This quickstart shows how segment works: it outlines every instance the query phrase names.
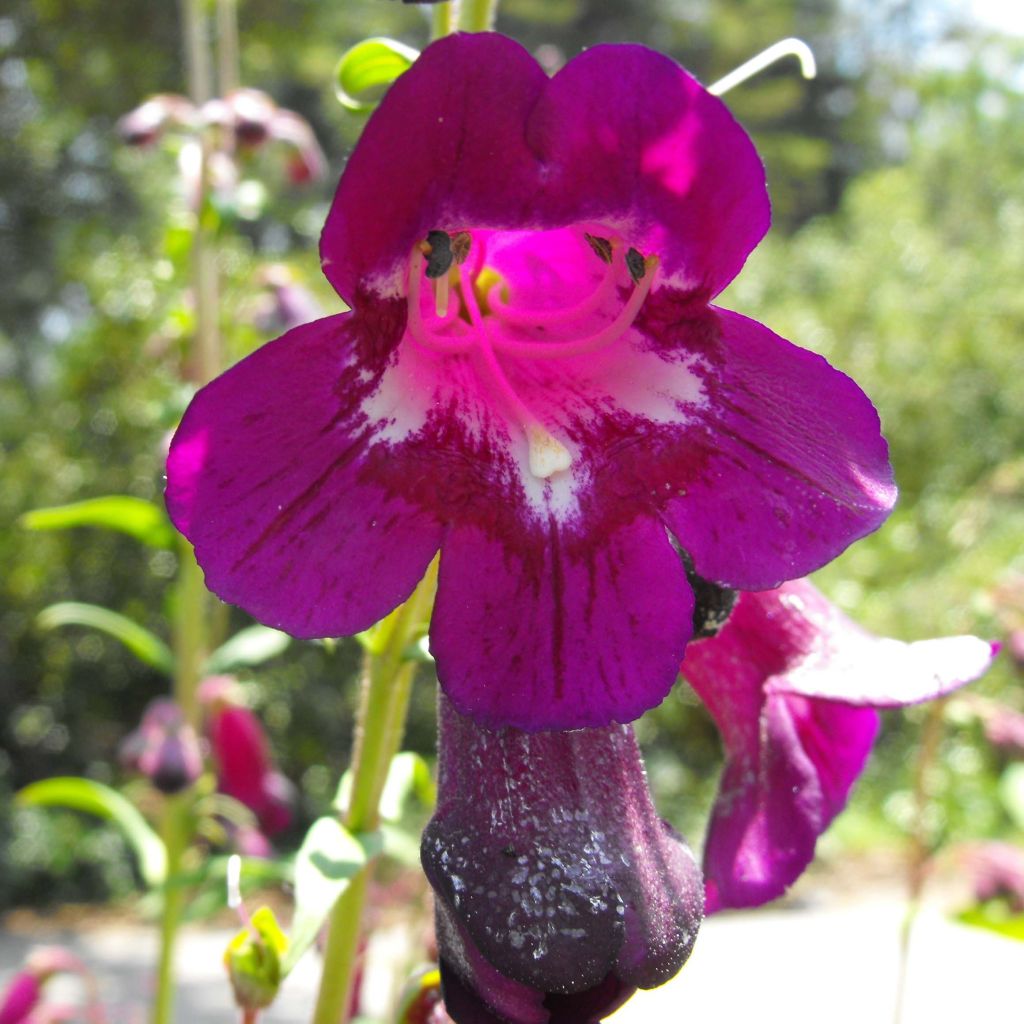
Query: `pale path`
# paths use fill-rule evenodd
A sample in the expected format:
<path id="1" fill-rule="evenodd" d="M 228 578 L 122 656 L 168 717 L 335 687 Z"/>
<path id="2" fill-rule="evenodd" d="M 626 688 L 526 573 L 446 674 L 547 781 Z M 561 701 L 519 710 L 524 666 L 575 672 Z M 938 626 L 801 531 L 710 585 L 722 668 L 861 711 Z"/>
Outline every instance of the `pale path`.
<path id="1" fill-rule="evenodd" d="M 613 1018 L 614 1024 L 757 1021 L 768 1024 L 890 1024 L 896 981 L 898 938 L 902 909 L 896 899 L 870 889 L 862 900 L 722 915 L 706 922 L 691 962 L 674 982 L 654 992 L 640 994 Z M 938 909 L 925 909 L 918 919 L 911 956 L 911 970 L 904 1024 L 960 1024 L 966 1020 L 998 1024 L 1024 1021 L 1024 945 L 962 926 L 945 918 Z M 111 1011 L 109 1024 L 142 1024 L 155 945 L 154 933 L 141 927 L 110 925 L 73 933 L 0 934 L 0 983 L 7 980 L 31 944 L 59 942 L 69 945 L 98 970 Z M 181 1024 L 211 1024 L 237 1021 L 220 965 L 228 930 L 187 930 L 183 941 L 177 1019 Z M 317 970 L 315 959 L 309 955 L 289 980 L 277 1004 L 260 1019 L 265 1024 L 305 1024 L 309 1016 Z"/>

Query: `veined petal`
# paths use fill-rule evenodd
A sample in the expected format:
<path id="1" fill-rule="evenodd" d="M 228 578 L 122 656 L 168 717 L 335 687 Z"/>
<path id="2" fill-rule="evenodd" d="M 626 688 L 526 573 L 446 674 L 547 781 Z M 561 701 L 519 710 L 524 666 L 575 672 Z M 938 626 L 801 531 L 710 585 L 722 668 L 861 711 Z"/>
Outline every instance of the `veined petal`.
<path id="1" fill-rule="evenodd" d="M 705 333 L 706 356 L 715 368 L 705 378 L 709 398 L 703 409 L 701 434 L 690 433 L 691 450 L 684 457 L 691 463 L 701 459 L 700 471 L 679 482 L 686 493 L 668 501 L 664 519 L 692 558 L 700 576 L 739 590 L 763 590 L 821 567 L 853 542 L 876 529 L 890 512 L 897 495 L 875 408 L 855 383 L 819 356 L 791 345 L 757 322 L 726 310 L 713 310 L 718 329 Z"/>
<path id="2" fill-rule="evenodd" d="M 595 219 L 619 226 L 662 261 L 665 279 L 682 289 L 711 297 L 723 289 L 736 274 L 769 227 L 770 213 L 763 166 L 746 132 L 738 125 L 726 106 L 670 58 L 636 45 L 600 45 L 586 50 L 557 73 L 532 114 L 527 133 L 531 147 L 547 159 L 552 199 L 572 197 L 571 220 Z"/>
<path id="3" fill-rule="evenodd" d="M 327 318 L 294 330 L 251 355 L 196 394 L 173 441 L 168 462 L 167 505 L 173 521 L 194 545 L 209 587 L 224 600 L 239 604 L 262 622 L 301 637 L 337 636 L 363 630 L 384 616 L 410 594 L 439 547 L 442 529 L 438 520 L 380 485 L 371 463 L 386 457 L 376 432 L 383 428 L 363 412 L 362 403 L 378 382 L 372 370 L 353 353 L 374 349 L 375 330 L 366 319 L 353 314 Z"/>
<path id="4" fill-rule="evenodd" d="M 547 83 L 546 74 L 520 44 L 496 34 L 455 34 L 427 47 L 410 70 L 395 82 L 368 123 L 347 165 L 321 237 L 321 259 L 326 276 L 350 305 L 362 290 L 398 294 L 409 249 L 431 229 L 457 226 L 539 226 L 537 207 L 540 163 L 527 146 L 523 131 L 529 114 Z"/>
<path id="5" fill-rule="evenodd" d="M 544 529 L 522 529 L 517 536 L 493 537 L 476 527 L 454 527 L 444 542 L 430 643 L 446 693 L 459 710 L 482 723 L 530 730 L 576 728 L 630 721 L 665 698 L 674 681 L 679 658 L 690 635 L 693 600 L 682 565 L 658 522 L 642 518 L 599 537 L 559 522 L 553 515 Z"/>
<path id="6" fill-rule="evenodd" d="M 637 45 L 597 46 L 574 59 L 551 80 L 519 44 L 496 34 L 454 34 L 431 45 L 392 87 L 369 122 L 343 176 L 321 240 L 323 270 L 342 296 L 352 303 L 362 291 L 397 295 L 401 284 L 401 265 L 413 244 L 435 228 L 463 227 L 541 230 L 596 219 L 630 232 L 635 243 L 657 253 L 676 287 L 713 296 L 731 280 L 768 227 L 770 217 L 763 168 L 748 137 L 723 104 L 670 59 Z"/>

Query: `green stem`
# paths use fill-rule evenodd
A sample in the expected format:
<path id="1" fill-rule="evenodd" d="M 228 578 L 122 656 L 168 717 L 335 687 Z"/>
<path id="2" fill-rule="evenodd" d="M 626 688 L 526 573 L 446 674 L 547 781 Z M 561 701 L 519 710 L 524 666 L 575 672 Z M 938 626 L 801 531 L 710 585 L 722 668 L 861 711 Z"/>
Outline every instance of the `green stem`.
<path id="1" fill-rule="evenodd" d="M 499 0 L 462 0 L 459 13 L 459 27 L 464 31 L 477 32 L 493 30 L 495 23 Z"/>
<path id="2" fill-rule="evenodd" d="M 176 986 L 175 971 L 176 942 L 186 895 L 179 881 L 183 862 L 193 837 L 192 790 L 166 800 L 161 823 L 161 834 L 166 848 L 167 870 L 161 914 L 157 990 L 152 1013 L 153 1024 L 171 1024 Z M 199 726 L 200 711 L 197 696 L 202 664 L 208 649 L 207 622 L 208 595 L 191 547 L 182 542 L 173 629 L 176 664 L 173 695 L 191 726 Z M 212 379 L 220 369 L 219 304 L 215 244 L 204 221 L 208 187 L 207 164 L 209 141 L 201 139 L 200 197 L 192 248 L 196 314 L 196 329 L 191 362 L 198 384 Z M 180 0 L 184 54 L 189 96 L 198 107 L 211 97 L 212 83 L 208 22 L 202 0 Z"/>
<path id="3" fill-rule="evenodd" d="M 416 665 L 404 656 L 428 616 L 436 587 L 436 561 L 409 599 L 377 627 L 375 652 L 367 655 L 352 758 L 352 789 L 343 821 L 350 833 L 370 833 L 379 826 L 379 803 L 389 767 L 401 744 Z M 348 886 L 331 911 L 319 993 L 312 1024 L 344 1024 L 347 1020 L 370 870 L 369 864 Z"/>
<path id="4" fill-rule="evenodd" d="M 894 1024 L 903 1022 L 909 967 L 910 948 L 913 930 L 920 907 L 933 845 L 927 823 L 927 812 L 932 796 L 932 776 L 938 760 L 944 728 L 944 715 L 947 698 L 933 701 L 929 707 L 915 764 L 913 793 L 914 797 L 914 813 L 907 876 L 907 906 L 900 932 L 897 989 L 894 1008 Z"/>
<path id="5" fill-rule="evenodd" d="M 437 40 L 451 33 L 455 26 L 451 2 L 443 2 L 435 5 L 433 10 L 431 40 Z"/>
<path id="6" fill-rule="evenodd" d="M 160 947 L 157 976 L 157 986 L 152 1018 L 155 1024 L 171 1024 L 176 987 L 175 968 L 176 939 L 184 906 L 184 891 L 177 881 L 188 844 L 191 794 L 187 792 L 166 799 L 161 831 L 167 853 L 167 870 L 160 924 Z"/>
<path id="7" fill-rule="evenodd" d="M 240 86 L 240 64 L 237 13 L 237 0 L 217 0 L 216 12 L 217 30 L 217 41 L 216 56 L 218 92 L 223 97 Z"/>

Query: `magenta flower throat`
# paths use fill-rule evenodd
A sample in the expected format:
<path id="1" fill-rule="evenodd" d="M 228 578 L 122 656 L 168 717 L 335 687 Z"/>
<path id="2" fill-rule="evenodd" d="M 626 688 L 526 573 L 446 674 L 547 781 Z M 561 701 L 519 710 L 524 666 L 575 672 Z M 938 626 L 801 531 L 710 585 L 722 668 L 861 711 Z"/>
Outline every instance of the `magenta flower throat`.
<path id="1" fill-rule="evenodd" d="M 550 80 L 518 43 L 487 34 L 451 36 L 431 46 L 391 89 L 349 160 L 322 236 L 323 271 L 352 310 L 297 328 L 234 367 L 196 396 L 171 447 L 167 498 L 172 518 L 193 543 L 212 590 L 269 624 L 303 637 L 346 635 L 369 627 L 407 598 L 439 549 L 442 557 L 430 639 L 442 684 L 457 709 L 492 727 L 577 728 L 632 720 L 668 693 L 692 631 L 693 595 L 674 543 L 687 552 L 698 575 L 732 589 L 763 590 L 819 567 L 885 520 L 896 493 L 873 406 L 849 378 L 753 321 L 710 304 L 739 269 L 770 223 L 763 169 L 751 142 L 722 104 L 672 61 L 638 46 L 603 46 L 588 50 Z"/>

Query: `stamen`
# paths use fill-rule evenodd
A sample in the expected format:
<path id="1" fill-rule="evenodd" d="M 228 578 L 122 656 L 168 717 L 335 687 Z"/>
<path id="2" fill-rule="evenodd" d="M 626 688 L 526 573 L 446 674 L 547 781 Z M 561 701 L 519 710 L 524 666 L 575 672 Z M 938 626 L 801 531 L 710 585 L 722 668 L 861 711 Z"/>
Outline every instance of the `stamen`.
<path id="1" fill-rule="evenodd" d="M 473 326 L 479 333 L 477 351 L 492 382 L 524 429 L 529 447 L 529 468 L 532 474 L 540 479 L 549 479 L 554 473 L 571 468 L 572 456 L 568 449 L 549 432 L 519 396 L 508 379 L 495 354 L 493 340 L 476 298 L 472 284 L 463 281 L 462 290 L 466 308 Z"/>
<path id="2" fill-rule="evenodd" d="M 443 319 L 447 316 L 449 301 L 449 287 L 450 275 L 447 273 L 434 281 L 435 306 L 436 312 L 438 317 Z"/>
<path id="3" fill-rule="evenodd" d="M 461 231 L 451 236 L 450 246 L 454 262 L 461 266 L 466 260 L 469 254 L 471 246 L 471 234 L 467 231 Z"/>
<path id="4" fill-rule="evenodd" d="M 502 352 L 534 359 L 557 359 L 589 353 L 608 346 L 620 338 L 633 324 L 650 290 L 660 261 L 657 256 L 649 256 L 643 263 L 643 272 L 633 291 L 615 319 L 601 330 L 587 337 L 566 342 L 521 341 L 505 338 L 498 339 L 497 348 Z"/>
<path id="5" fill-rule="evenodd" d="M 644 259 L 641 253 L 633 247 L 630 247 L 626 253 L 625 258 L 626 265 L 631 277 L 636 284 L 643 278 L 646 268 Z"/>
<path id="6" fill-rule="evenodd" d="M 584 238 L 597 257 L 607 264 L 611 264 L 613 257 L 613 246 L 611 241 L 606 238 L 592 235 L 588 233 L 584 233 Z"/>
<path id="7" fill-rule="evenodd" d="M 431 279 L 437 279 L 447 274 L 454 260 L 452 249 L 452 238 L 448 233 L 440 230 L 433 230 L 428 233 L 426 241 L 426 251 L 419 249 L 427 258 L 426 276 Z"/>
<path id="8" fill-rule="evenodd" d="M 407 326 L 413 341 L 426 350 L 458 354 L 467 352 L 474 345 L 471 339 L 465 341 L 442 337 L 428 332 L 422 318 L 421 301 L 421 281 L 424 270 L 425 260 L 422 244 L 413 247 L 410 260 L 407 299 Z M 445 303 L 447 308 L 447 290 L 445 296 Z M 443 280 L 447 281 L 447 274 Z"/>

